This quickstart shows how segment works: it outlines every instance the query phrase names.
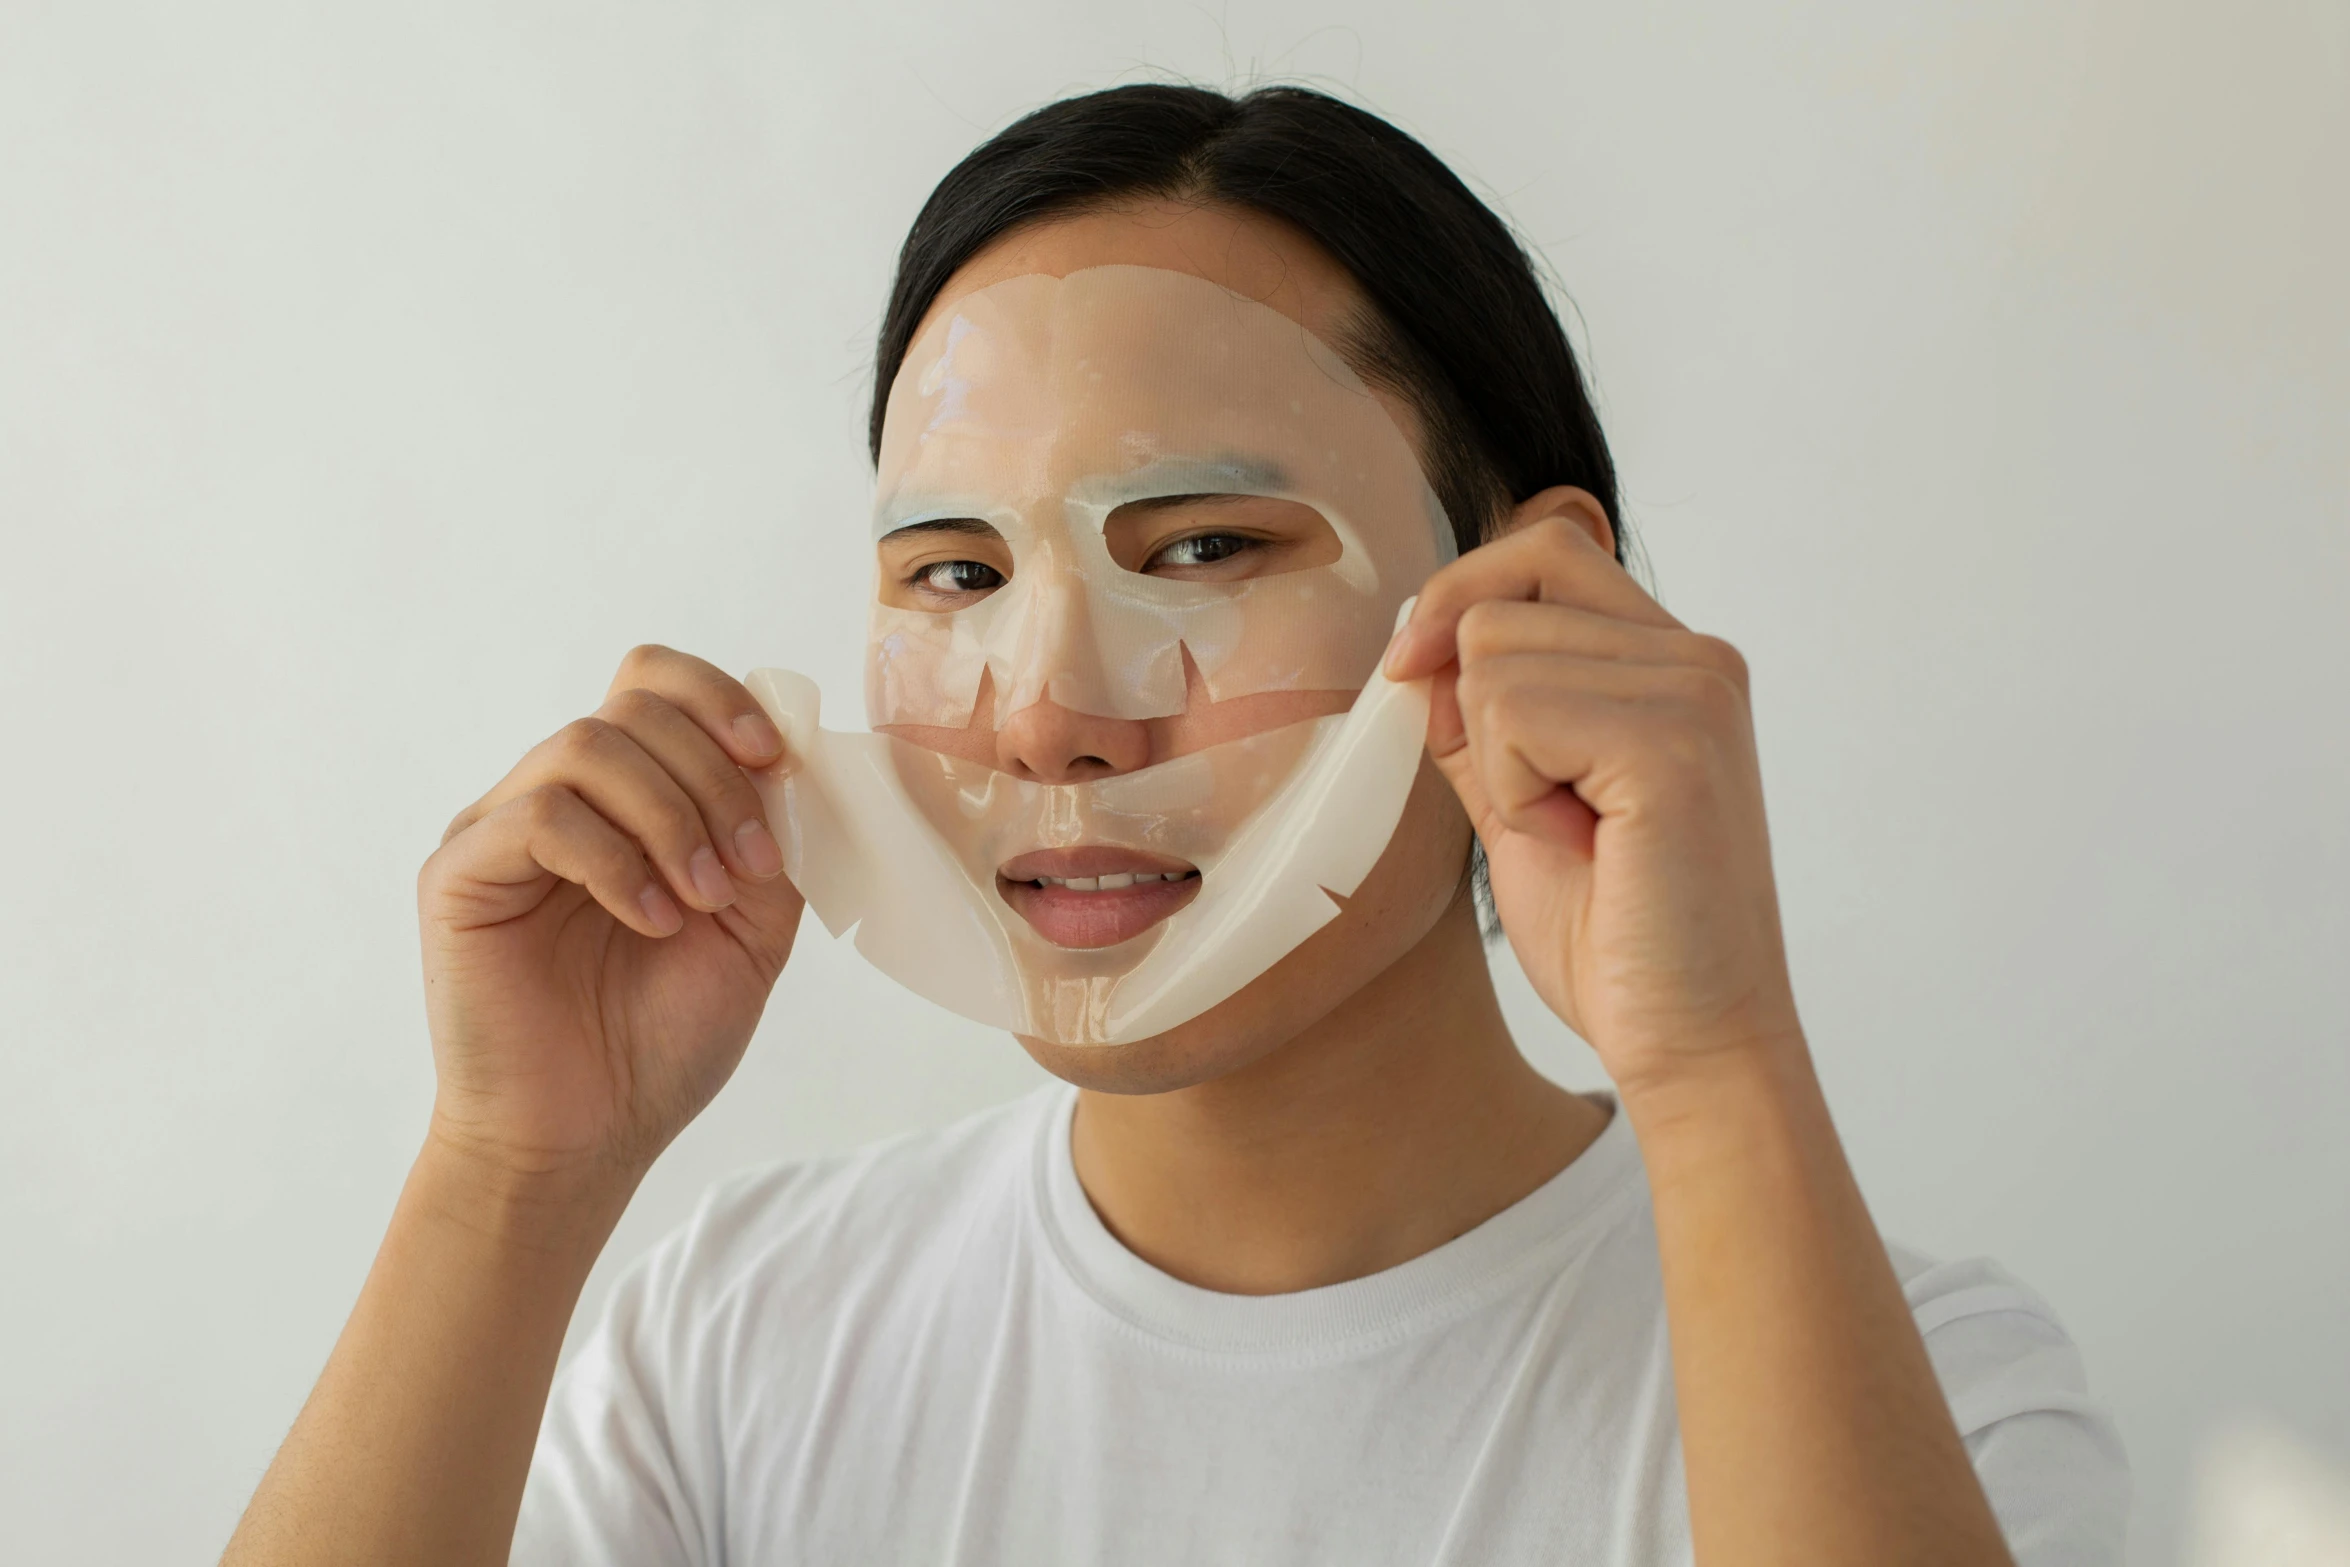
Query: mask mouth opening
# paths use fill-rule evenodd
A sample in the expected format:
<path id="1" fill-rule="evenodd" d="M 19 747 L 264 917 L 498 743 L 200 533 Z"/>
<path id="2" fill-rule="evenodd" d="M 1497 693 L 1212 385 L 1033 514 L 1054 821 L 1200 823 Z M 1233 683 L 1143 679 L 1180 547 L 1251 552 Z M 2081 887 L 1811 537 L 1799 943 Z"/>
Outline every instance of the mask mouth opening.
<path id="1" fill-rule="evenodd" d="M 1106 843 L 1030 851 L 1002 864 L 996 876 L 997 896 L 1047 942 L 1063 948 L 1090 950 L 1115 946 L 1137 938 L 1191 902 L 1201 893 L 1202 873 L 1190 862 Z"/>

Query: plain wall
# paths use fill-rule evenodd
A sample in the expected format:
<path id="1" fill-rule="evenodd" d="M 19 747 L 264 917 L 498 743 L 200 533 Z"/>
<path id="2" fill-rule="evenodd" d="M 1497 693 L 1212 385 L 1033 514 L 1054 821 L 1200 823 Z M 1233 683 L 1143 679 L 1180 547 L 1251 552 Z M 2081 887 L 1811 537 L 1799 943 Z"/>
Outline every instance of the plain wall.
<path id="1" fill-rule="evenodd" d="M 0 914 L 0 1509 L 12 1559 L 62 1564 L 209 1560 L 304 1396 L 356 1291 L 422 1127 L 432 1084 L 419 995 L 411 878 L 448 819 L 542 735 L 596 704 L 618 656 L 640 640 L 810 671 L 853 722 L 866 574 L 866 360 L 897 243 L 928 188 L 970 145 L 1047 98 L 1131 79 L 1307 79 L 1358 99 L 1424 138 L 1506 211 L 1562 279 L 1664 602 L 1750 655 L 1799 993 L 1841 1124 L 1882 1223 L 1927 1251 L 1994 1254 L 2054 1300 L 2120 1420 L 2140 1474 L 2139 1560 L 2173 1561 L 2184 1478 L 2212 1423 L 2248 1411 L 2350 1453 L 2350 830 L 2350 13 L 2338 4 L 1514 4 L 792 4 L 0 4 L 0 818 L 10 833 Z M 902 994 L 810 924 L 739 1077 L 647 1182 L 588 1298 L 732 1169 L 942 1122 L 1042 1080 L 1014 1045 Z M 1596 1068 L 1510 974 L 1513 1021 L 1546 1070 L 1588 1086 Z"/>

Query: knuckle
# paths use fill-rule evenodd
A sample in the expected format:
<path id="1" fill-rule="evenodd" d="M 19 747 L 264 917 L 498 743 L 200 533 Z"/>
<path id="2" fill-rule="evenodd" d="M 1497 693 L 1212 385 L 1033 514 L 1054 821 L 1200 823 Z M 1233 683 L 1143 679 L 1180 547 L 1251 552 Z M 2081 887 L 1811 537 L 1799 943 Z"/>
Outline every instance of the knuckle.
<path id="1" fill-rule="evenodd" d="M 534 788 L 518 798 L 513 804 L 532 830 L 552 829 L 567 819 L 572 795 L 568 789 L 552 784 Z"/>
<path id="2" fill-rule="evenodd" d="M 1749 667 L 1745 658 L 1733 644 L 1719 637 L 1702 633 L 1690 633 L 1690 642 L 1696 662 L 1742 688 L 1748 683 Z"/>
<path id="3" fill-rule="evenodd" d="M 617 832 L 601 836 L 592 849 L 590 861 L 598 875 L 613 884 L 625 884 L 650 879 L 644 856 L 635 845 Z"/>
<path id="4" fill-rule="evenodd" d="M 1456 640 L 1459 657 L 1463 664 L 1489 657 L 1495 651 L 1503 617 L 1497 613 L 1498 607 L 1491 601 L 1482 601 L 1466 607 L 1457 621 Z"/>
<path id="5" fill-rule="evenodd" d="M 764 815 L 764 803 L 741 769 L 722 761 L 714 767 L 715 775 L 710 781 L 706 792 L 730 820 L 740 821 L 746 815 Z"/>
<path id="6" fill-rule="evenodd" d="M 1475 680 L 1464 674 L 1462 682 L 1465 689 L 1460 702 L 1465 732 L 1487 744 L 1511 734 L 1523 722 L 1525 698 L 1519 682 L 1504 674 L 1481 671 Z"/>
<path id="7" fill-rule="evenodd" d="M 655 715 L 658 710 L 669 705 L 659 694 L 638 684 L 614 690 L 599 711 L 608 721 L 627 725 Z"/>
<path id="8" fill-rule="evenodd" d="M 1464 672 L 1473 661 L 1492 656 L 1492 614 L 1486 604 L 1471 604 L 1452 625 L 1452 642 Z"/>
<path id="9" fill-rule="evenodd" d="M 673 650 L 658 643 L 643 643 L 630 648 L 622 658 L 616 682 L 629 679 L 657 666 L 672 655 Z"/>
<path id="10" fill-rule="evenodd" d="M 554 737 L 554 746 L 558 753 L 568 759 L 585 760 L 595 757 L 612 743 L 614 732 L 611 724 L 599 716 L 587 715 L 567 723 Z"/>
<path id="11" fill-rule="evenodd" d="M 1456 680 L 1455 697 L 1463 716 L 1471 721 L 1486 710 L 1491 701 L 1496 678 L 1490 665 L 1464 663 Z"/>
<path id="12" fill-rule="evenodd" d="M 1706 728 L 1713 729 L 1734 718 L 1744 705 L 1743 692 L 1729 676 L 1715 669 L 1702 667 L 1686 667 L 1675 671 L 1672 677 L 1674 697 L 1681 706 L 1693 713 Z"/>
<path id="13" fill-rule="evenodd" d="M 703 821 L 698 811 L 686 800 L 665 796 L 654 803 L 652 830 L 662 847 L 682 860 L 703 844 L 706 838 Z"/>
<path id="14" fill-rule="evenodd" d="M 743 818 L 743 799 L 720 774 L 683 783 L 687 798 L 683 813 L 693 824 L 693 839 L 716 848 Z"/>

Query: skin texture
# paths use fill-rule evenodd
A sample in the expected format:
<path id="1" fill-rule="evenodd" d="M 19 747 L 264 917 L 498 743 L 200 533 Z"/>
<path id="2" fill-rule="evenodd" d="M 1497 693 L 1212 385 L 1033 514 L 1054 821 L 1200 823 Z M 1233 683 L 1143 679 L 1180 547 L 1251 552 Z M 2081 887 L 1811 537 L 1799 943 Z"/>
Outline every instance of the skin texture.
<path id="1" fill-rule="evenodd" d="M 1598 1053 L 1640 1138 L 1654 1197 L 1697 1556 L 1706 1567 L 2008 1561 L 1820 1096 L 1785 969 L 1743 661 L 1725 644 L 1682 627 L 1613 563 L 1609 520 L 1589 494 L 1561 487 L 1518 503 L 1505 536 L 1438 572 L 1388 656 L 1395 678 L 1434 677 L 1429 754 L 1390 849 L 1338 918 L 1236 997 L 1167 1035 L 1110 1050 L 1022 1044 L 1082 1091 L 1072 1147 L 1087 1196 L 1124 1243 L 1169 1273 L 1215 1290 L 1278 1293 L 1357 1277 L 1421 1255 L 1520 1199 L 1589 1146 L 1607 1112 L 1534 1074 L 1502 1027 L 1461 874 L 1472 828 L 1485 842 L 1504 929 L 1538 992 Z M 778 741 L 741 685 L 698 659 L 647 647 L 629 655 L 597 715 L 560 731 L 456 821 L 418 880 L 439 1095 L 426 1141 L 350 1323 L 228 1551 L 231 1563 L 503 1562 L 556 1352 L 587 1271 L 646 1167 L 730 1075 L 788 955 L 801 910 L 742 771 L 774 760 Z M 1124 262 L 1189 270 L 1286 312 L 1331 341 L 1361 301 L 1337 263 L 1281 224 L 1218 209 L 1152 202 L 1059 220 L 1006 238 L 957 275 L 948 298 L 1016 274 Z M 1100 776 L 1312 712 L 1264 704 L 1199 728 L 1097 719 L 1041 704 L 991 726 L 915 738 L 1042 779 Z"/>

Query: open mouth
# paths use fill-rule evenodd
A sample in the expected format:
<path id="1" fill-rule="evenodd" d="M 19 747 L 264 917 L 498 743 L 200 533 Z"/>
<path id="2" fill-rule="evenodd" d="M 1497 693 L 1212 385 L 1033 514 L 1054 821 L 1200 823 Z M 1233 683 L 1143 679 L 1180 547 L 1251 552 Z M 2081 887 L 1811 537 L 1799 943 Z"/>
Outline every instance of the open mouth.
<path id="1" fill-rule="evenodd" d="M 1073 949 L 1106 947 L 1133 939 L 1195 898 L 1202 880 L 1197 869 L 1186 862 L 1126 848 L 1094 845 L 1028 852 L 1005 863 L 998 871 L 998 893 L 1048 942 Z"/>

